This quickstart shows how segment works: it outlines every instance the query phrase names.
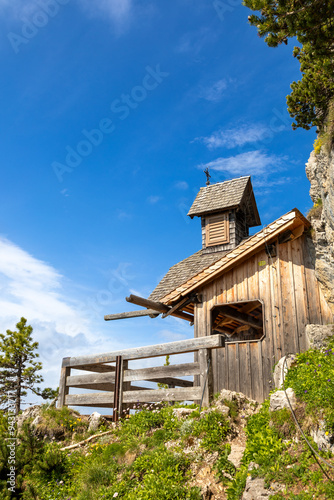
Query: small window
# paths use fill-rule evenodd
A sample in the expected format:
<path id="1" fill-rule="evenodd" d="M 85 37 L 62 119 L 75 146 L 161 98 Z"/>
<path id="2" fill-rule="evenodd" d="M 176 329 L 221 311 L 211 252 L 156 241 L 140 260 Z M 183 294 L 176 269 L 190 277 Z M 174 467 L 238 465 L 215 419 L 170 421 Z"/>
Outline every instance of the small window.
<path id="1" fill-rule="evenodd" d="M 227 211 L 225 213 L 208 217 L 206 219 L 206 246 L 211 246 L 229 243 L 229 215 Z"/>
<path id="2" fill-rule="evenodd" d="M 212 310 L 212 328 L 211 330 L 212 334 L 224 334 L 226 342 L 232 342 L 258 340 L 262 339 L 264 335 L 264 328 L 263 307 L 262 302 L 258 300 L 230 303 L 222 305 L 214 306 Z"/>

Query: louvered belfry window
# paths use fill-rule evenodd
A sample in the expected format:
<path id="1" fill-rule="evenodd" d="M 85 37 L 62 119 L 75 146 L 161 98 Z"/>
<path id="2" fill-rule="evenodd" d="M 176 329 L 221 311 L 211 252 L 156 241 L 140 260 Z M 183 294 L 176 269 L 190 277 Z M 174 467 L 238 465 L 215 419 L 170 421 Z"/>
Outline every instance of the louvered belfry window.
<path id="1" fill-rule="evenodd" d="M 206 246 L 211 246 L 224 244 L 229 243 L 229 216 L 228 212 L 217 215 L 213 215 L 206 218 Z"/>

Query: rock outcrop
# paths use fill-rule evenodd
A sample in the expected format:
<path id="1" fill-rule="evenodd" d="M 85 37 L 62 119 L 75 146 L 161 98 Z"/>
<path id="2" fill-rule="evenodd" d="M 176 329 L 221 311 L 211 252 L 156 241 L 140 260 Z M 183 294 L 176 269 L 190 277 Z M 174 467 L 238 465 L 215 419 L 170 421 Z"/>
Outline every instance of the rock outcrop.
<path id="1" fill-rule="evenodd" d="M 318 325 L 310 324 L 306 325 L 305 334 L 306 332 L 307 349 L 311 348 L 321 350 L 326 345 L 328 337 L 333 336 L 334 332 L 334 325 Z"/>
<path id="2" fill-rule="evenodd" d="M 286 393 L 282 390 L 276 392 L 270 395 L 270 411 L 275 411 L 280 410 L 284 408 L 290 408 L 287 398 L 288 396 L 288 398 L 290 403 L 293 410 L 296 409 L 297 403 L 295 394 L 292 388 L 287 388 Z"/>
<path id="3" fill-rule="evenodd" d="M 316 154 L 313 150 L 306 166 L 306 174 L 311 184 L 310 193 L 311 198 L 316 208 L 312 210 L 309 215 L 312 225 L 312 238 L 314 243 L 315 255 L 315 269 L 318 280 L 321 284 L 324 295 L 334 313 L 334 205 L 334 161 L 333 150 L 329 155 L 322 150 Z"/>

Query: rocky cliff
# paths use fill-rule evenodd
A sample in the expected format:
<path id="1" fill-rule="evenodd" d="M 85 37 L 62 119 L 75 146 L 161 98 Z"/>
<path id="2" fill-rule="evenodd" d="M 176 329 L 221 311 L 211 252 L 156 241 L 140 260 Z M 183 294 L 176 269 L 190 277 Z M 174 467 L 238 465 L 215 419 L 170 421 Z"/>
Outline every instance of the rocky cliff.
<path id="1" fill-rule="evenodd" d="M 334 149 L 329 153 L 325 152 L 324 148 L 316 149 L 311 154 L 310 158 L 306 166 L 306 174 L 311 184 L 310 195 L 314 205 L 309 214 L 312 225 L 312 237 L 315 249 L 315 264 L 317 277 L 321 284 L 326 299 L 334 312 L 334 205 Z"/>

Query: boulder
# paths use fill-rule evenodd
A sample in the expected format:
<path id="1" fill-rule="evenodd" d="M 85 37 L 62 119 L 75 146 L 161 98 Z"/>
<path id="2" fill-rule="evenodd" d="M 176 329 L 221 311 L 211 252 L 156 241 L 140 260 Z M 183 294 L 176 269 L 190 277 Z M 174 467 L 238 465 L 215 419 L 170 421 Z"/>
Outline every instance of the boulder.
<path id="1" fill-rule="evenodd" d="M 217 402 L 217 404 L 224 403 L 224 401 L 227 401 L 232 402 L 232 401 L 236 402 L 239 408 L 245 404 L 246 403 L 251 403 L 257 406 L 258 404 L 257 402 L 246 397 L 243 393 L 227 390 L 228 389 L 223 389 L 220 393 Z"/>
<path id="2" fill-rule="evenodd" d="M 274 393 L 270 396 L 270 411 L 275 411 L 280 410 L 284 408 L 290 408 L 284 391 L 282 390 L 281 390 Z M 288 388 L 286 391 L 289 400 L 293 411 L 296 407 L 297 403 L 295 394 L 292 388 Z"/>
<path id="3" fill-rule="evenodd" d="M 231 451 L 228 457 L 228 460 L 237 468 L 239 468 L 241 463 L 242 458 L 245 450 L 245 445 L 242 445 L 231 443 Z"/>
<path id="4" fill-rule="evenodd" d="M 33 421 L 40 415 L 41 411 L 41 406 L 37 405 L 34 406 L 30 407 L 29 407 L 20 414 L 17 418 L 17 431 L 20 432 L 22 428 L 24 422 L 28 420 L 28 419 L 32 419 Z"/>
<path id="5" fill-rule="evenodd" d="M 101 424 L 105 422 L 104 416 L 103 418 L 102 415 L 97 412 L 94 412 L 90 415 L 89 420 L 89 424 L 88 431 L 96 431 Z"/>
<path id="6" fill-rule="evenodd" d="M 289 356 L 283 357 L 280 359 L 275 367 L 273 377 L 276 389 L 281 389 L 283 385 L 283 379 L 284 377 L 284 380 L 288 370 L 291 366 L 294 360 L 294 356 L 292 355 L 287 355 Z M 284 370 L 282 375 L 283 363 L 284 365 Z M 286 358 L 286 362 L 285 364 L 285 360 Z"/>
<path id="7" fill-rule="evenodd" d="M 187 417 L 192 413 L 195 411 L 197 411 L 196 409 L 186 408 L 176 408 L 174 409 L 173 410 L 173 415 L 179 420 L 180 420 Z"/>
<path id="8" fill-rule="evenodd" d="M 319 450 L 327 451 L 331 451 L 331 453 L 334 453 L 334 436 L 326 430 L 325 426 L 325 422 L 321 419 L 319 422 L 318 428 L 311 430 L 310 433 Z"/>
<path id="9" fill-rule="evenodd" d="M 246 482 L 245 490 L 240 500 L 257 500 L 268 499 L 282 489 L 282 486 L 277 483 L 272 483 L 269 489 L 265 489 L 264 484 L 264 479 L 257 477 L 253 478 L 250 476 L 248 476 Z"/>

